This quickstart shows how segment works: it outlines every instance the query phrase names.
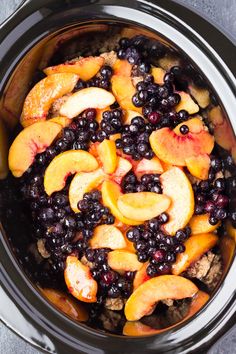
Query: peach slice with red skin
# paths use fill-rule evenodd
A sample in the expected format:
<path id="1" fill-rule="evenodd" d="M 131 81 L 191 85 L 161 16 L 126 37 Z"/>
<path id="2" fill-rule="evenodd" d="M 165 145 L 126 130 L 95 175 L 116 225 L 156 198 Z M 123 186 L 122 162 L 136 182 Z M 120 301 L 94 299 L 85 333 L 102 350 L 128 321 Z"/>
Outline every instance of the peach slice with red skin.
<path id="1" fill-rule="evenodd" d="M 204 214 L 200 215 L 195 215 L 191 218 L 189 222 L 189 227 L 190 225 L 192 235 L 196 234 L 213 232 L 214 231 L 220 226 L 220 221 L 215 225 L 211 225 L 209 222 L 209 214 Z"/>
<path id="2" fill-rule="evenodd" d="M 190 236 L 190 238 L 184 243 L 185 247 L 185 251 L 182 253 L 177 255 L 176 262 L 173 264 L 172 269 L 172 273 L 176 275 L 178 275 L 185 271 L 189 266 L 197 261 L 203 255 L 217 244 L 218 240 L 218 236 L 212 233 L 201 233 L 203 234 L 198 234 Z"/>
<path id="3" fill-rule="evenodd" d="M 142 284 L 151 278 L 152 277 L 148 276 L 146 271 L 149 264 L 149 262 L 145 262 L 142 267 L 136 272 L 133 282 L 133 290 L 135 290 Z"/>
<path id="4" fill-rule="evenodd" d="M 123 334 L 129 336 L 143 336 L 162 333 L 184 322 L 191 317 L 201 309 L 206 303 L 209 300 L 210 296 L 206 293 L 200 290 L 199 290 L 195 296 L 193 298 L 189 307 L 187 315 L 180 321 L 177 323 L 171 326 L 165 328 L 159 329 L 155 329 L 142 323 L 143 322 L 137 321 L 131 322 L 127 321 L 123 329 Z"/>
<path id="5" fill-rule="evenodd" d="M 138 261 L 137 255 L 129 251 L 125 250 L 115 250 L 108 253 L 107 261 L 109 266 L 114 270 L 122 274 L 127 271 L 135 271 L 139 270 L 142 266 L 143 265 L 142 263 Z"/>
<path id="6" fill-rule="evenodd" d="M 105 173 L 110 174 L 112 174 L 115 170 L 117 166 L 117 162 L 116 145 L 114 141 L 112 140 L 104 139 L 98 146 L 98 154 L 99 158 L 102 163 L 103 167 Z"/>
<path id="7" fill-rule="evenodd" d="M 64 273 L 65 282 L 70 293 L 76 298 L 81 301 L 91 303 L 97 300 L 96 296 L 98 287 L 96 282 L 91 275 L 89 267 L 84 265 L 80 262 L 76 256 L 67 256 L 66 261 L 66 265 Z"/>
<path id="8" fill-rule="evenodd" d="M 56 156 L 51 162 L 48 166 L 45 172 L 44 179 L 44 186 L 46 193 L 50 196 L 54 192 L 59 191 L 64 188 L 66 182 L 67 176 L 80 172 L 90 172 L 98 168 L 98 164 L 96 159 L 89 153 L 85 151 L 81 150 L 70 150 L 62 153 Z"/>
<path id="9" fill-rule="evenodd" d="M 0 162 L 0 180 L 6 178 L 9 170 L 8 165 L 8 148 L 9 144 L 8 139 L 8 133 L 4 123 L 2 119 L 0 119 Z"/>
<path id="10" fill-rule="evenodd" d="M 154 131 L 150 136 L 150 143 L 153 150 L 156 155 L 160 160 L 172 165 L 182 166 L 186 166 L 186 159 L 190 157 L 197 156 L 201 154 L 210 154 L 213 149 L 214 145 L 214 137 L 206 131 L 203 123 L 199 118 L 192 118 L 190 120 L 180 124 L 173 130 L 169 128 L 164 128 Z M 189 132 L 183 136 L 179 130 L 181 125 L 186 124 L 189 128 Z"/>
<path id="11" fill-rule="evenodd" d="M 29 168 L 34 161 L 36 155 L 45 151 L 47 147 L 51 145 L 62 129 L 60 125 L 49 121 L 45 122 L 38 122 L 22 130 L 17 136 L 10 147 L 8 160 L 9 162 L 9 167 L 12 173 L 16 177 L 21 177 L 25 171 Z"/>
<path id="12" fill-rule="evenodd" d="M 186 298 L 191 298 L 197 293 L 198 289 L 194 283 L 187 279 L 183 277 L 174 275 L 162 275 L 148 280 L 138 287 L 131 295 L 128 299 L 126 303 L 124 312 L 126 317 L 128 321 L 134 321 L 138 320 L 150 312 L 150 311 L 158 302 L 162 300 L 169 299 L 178 300 Z"/>
<path id="13" fill-rule="evenodd" d="M 166 212 L 169 216 L 169 221 L 163 225 L 163 229 L 167 234 L 174 235 L 176 231 L 186 226 L 191 218 L 194 212 L 194 195 L 191 183 L 190 182 L 185 174 L 181 169 L 177 167 L 173 167 L 165 172 L 160 176 L 160 180 L 162 185 L 163 190 L 163 194 L 169 196 L 172 202 L 169 208 Z"/>
<path id="14" fill-rule="evenodd" d="M 132 169 L 132 165 L 128 160 L 121 157 L 117 156 L 117 165 L 115 170 L 111 178 L 112 178 L 112 180 L 119 184 L 120 184 L 124 176 Z"/>
<path id="15" fill-rule="evenodd" d="M 91 239 L 90 240 L 90 247 L 94 249 L 101 248 L 109 248 L 113 250 L 126 248 L 127 244 L 125 239 L 122 233 L 118 228 L 113 225 L 99 225 L 94 229 L 94 233 Z"/>
<path id="16" fill-rule="evenodd" d="M 57 73 L 73 73 L 78 75 L 82 80 L 86 81 L 90 79 L 97 74 L 101 67 L 103 66 L 104 62 L 104 58 L 100 57 L 96 57 L 90 56 L 89 57 L 78 59 L 80 60 L 75 60 L 54 66 L 48 67 L 43 70 L 46 75 L 51 75 Z"/>
<path id="17" fill-rule="evenodd" d="M 144 174 L 160 174 L 164 172 L 162 165 L 159 159 L 155 156 L 150 160 L 144 158 L 138 163 L 135 169 L 135 173 L 138 178 L 138 179 Z"/>
<path id="18" fill-rule="evenodd" d="M 159 194 L 151 192 L 141 192 L 137 193 L 129 193 L 122 195 L 118 198 L 117 205 L 120 211 L 124 216 L 133 220 L 142 221 L 149 220 L 159 215 L 168 209 L 170 205 L 171 201 L 169 197 L 163 194 Z"/>
<path id="19" fill-rule="evenodd" d="M 114 75 L 128 76 L 129 78 L 131 75 L 132 65 L 126 60 L 117 59 L 113 66 L 113 71 Z"/>
<path id="20" fill-rule="evenodd" d="M 132 98 L 133 96 L 136 92 L 136 90 L 133 85 L 130 77 L 121 75 L 113 75 L 111 79 L 112 89 L 112 91 L 116 99 L 119 104 L 123 109 L 135 111 L 139 113 L 143 113 L 140 107 L 136 107 L 132 102 Z"/>
<path id="21" fill-rule="evenodd" d="M 71 92 L 79 79 L 78 75 L 70 73 L 58 73 L 47 77 L 38 82 L 31 90 L 28 94 L 25 100 L 21 117 L 21 124 L 25 127 L 34 123 L 38 121 L 46 120 L 49 109 L 52 103 L 57 99 Z"/>
<path id="22" fill-rule="evenodd" d="M 191 174 L 195 177 L 196 177 L 202 180 L 207 180 L 208 178 L 210 166 L 211 161 L 210 160 L 209 156 L 206 154 L 199 154 L 201 155 L 189 157 L 185 159 L 186 165 L 186 166 Z"/>
<path id="23" fill-rule="evenodd" d="M 85 110 L 89 108 L 96 108 L 101 109 L 111 105 L 115 102 L 115 97 L 109 92 L 104 89 L 95 87 L 88 87 L 90 88 L 85 88 L 74 93 L 61 105 L 60 110 L 60 115 L 65 116 L 69 118 L 73 118 L 77 116 Z"/>
<path id="24" fill-rule="evenodd" d="M 175 107 L 177 113 L 178 112 L 182 110 L 186 110 L 189 114 L 194 114 L 198 112 L 199 111 L 199 107 L 198 104 L 195 103 L 191 96 L 187 93 L 183 91 L 177 93 L 179 94 L 181 99 L 180 100 L 179 104 Z"/>
<path id="25" fill-rule="evenodd" d="M 101 168 L 91 172 L 78 172 L 74 177 L 70 184 L 69 191 L 69 199 L 70 205 L 72 210 L 76 213 L 80 212 L 77 205 L 79 201 L 83 199 L 83 195 L 88 192 L 96 188 L 102 183 L 105 178 L 105 174 Z"/>
<path id="26" fill-rule="evenodd" d="M 88 314 L 84 307 L 79 303 L 77 302 L 66 294 L 58 290 L 46 288 L 42 289 L 41 290 L 41 291 L 46 298 L 56 307 L 61 311 L 70 317 L 80 322 L 86 322 L 88 319 Z"/>
<path id="27" fill-rule="evenodd" d="M 117 205 L 118 199 L 122 194 L 119 185 L 113 181 L 109 180 L 103 182 L 101 192 L 102 190 L 102 196 L 103 204 L 108 207 L 109 207 L 112 213 L 118 220 L 127 225 L 138 225 L 142 223 L 141 221 L 138 221 L 127 218 L 121 213 Z"/>

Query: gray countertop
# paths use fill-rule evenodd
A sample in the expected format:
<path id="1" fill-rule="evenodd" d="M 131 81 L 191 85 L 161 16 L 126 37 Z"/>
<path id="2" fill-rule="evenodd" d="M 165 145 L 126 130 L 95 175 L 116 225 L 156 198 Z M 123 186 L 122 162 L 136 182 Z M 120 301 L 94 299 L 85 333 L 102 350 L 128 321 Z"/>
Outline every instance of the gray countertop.
<path id="1" fill-rule="evenodd" d="M 209 20 L 214 22 L 227 31 L 233 36 L 236 37 L 236 0 L 181 0 L 181 2 L 190 6 L 206 16 Z M 4 325 L 0 322 L 0 354 L 21 354 L 25 353 L 30 354 L 36 354 L 40 352 L 24 341 L 11 331 Z M 209 352 L 209 354 L 236 354 L 236 326 L 231 331 L 218 342 Z M 12 13 L 22 0 L 1 0 L 0 19 L 0 23 Z"/>

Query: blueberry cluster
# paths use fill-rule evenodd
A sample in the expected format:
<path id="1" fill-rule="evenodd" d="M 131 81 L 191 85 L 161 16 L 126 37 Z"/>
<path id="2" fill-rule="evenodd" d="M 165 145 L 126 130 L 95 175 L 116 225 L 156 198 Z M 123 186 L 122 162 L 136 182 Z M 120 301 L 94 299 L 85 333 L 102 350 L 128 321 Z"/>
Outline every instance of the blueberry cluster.
<path id="1" fill-rule="evenodd" d="M 215 179 L 215 173 L 222 171 L 222 163 L 217 157 L 211 157 L 211 167 L 209 172 L 209 176 L 208 180 L 202 181 L 198 184 L 193 185 L 193 189 L 195 194 L 195 214 L 198 215 L 205 213 L 210 213 L 209 222 L 212 225 L 217 225 L 218 221 L 226 219 L 228 215 L 227 206 L 228 208 L 229 198 L 225 195 L 226 184 L 224 178 L 219 178 Z"/>
<path id="2" fill-rule="evenodd" d="M 139 82 L 136 87 L 138 92 L 132 97 L 133 104 L 137 107 L 146 107 L 143 111 L 144 115 L 146 112 L 146 108 L 152 109 L 153 112 L 157 110 L 161 117 L 160 112 L 166 112 L 167 110 L 171 110 L 180 102 L 180 98 L 179 94 L 173 92 L 174 88 L 173 84 L 174 76 L 171 72 L 167 72 L 164 77 L 164 85 L 159 85 L 154 82 L 154 77 L 151 75 L 147 75 L 144 79 L 144 81 Z"/>
<path id="3" fill-rule="evenodd" d="M 150 261 L 146 271 L 148 275 L 152 277 L 157 275 L 166 274 L 171 272 L 171 265 L 175 262 L 177 254 L 185 251 L 185 247 L 183 243 L 191 234 L 191 229 L 188 227 L 178 230 L 174 236 L 168 236 L 161 231 L 161 226 L 168 221 L 168 213 L 163 213 L 156 218 L 150 220 L 143 225 L 140 225 L 129 229 L 126 234 L 128 239 L 134 243 L 134 246 L 137 252 L 138 260 L 142 262 Z"/>
<path id="4" fill-rule="evenodd" d="M 102 117 L 102 119 L 100 125 L 100 129 L 96 134 L 91 140 L 95 142 L 95 141 L 102 142 L 105 138 L 109 138 L 109 136 L 117 133 L 121 132 L 122 128 L 122 115 L 123 115 L 122 111 L 119 107 L 118 109 L 108 110 L 103 112 Z"/>
<path id="5" fill-rule="evenodd" d="M 150 159 L 154 157 L 154 153 L 151 148 L 149 141 L 149 137 L 151 133 L 156 128 L 151 124 L 146 122 L 141 116 L 138 116 L 131 119 L 131 124 L 123 126 L 122 133 L 120 138 L 116 140 L 116 147 L 123 150 L 124 153 L 131 156 L 134 160 L 139 160 L 143 158 Z"/>
<path id="6" fill-rule="evenodd" d="M 100 295 L 104 297 L 116 298 L 121 296 L 127 298 L 131 294 L 132 290 L 132 281 L 134 274 L 133 272 L 127 272 L 122 276 L 118 273 L 112 270 L 107 263 L 107 255 L 110 250 L 108 249 L 100 249 L 94 250 L 96 249 L 87 248 L 85 251 L 85 255 L 88 261 L 93 263 L 91 273 L 94 279 L 99 283 L 100 287 L 99 291 Z"/>
<path id="7" fill-rule="evenodd" d="M 107 65 L 106 65 L 102 67 L 97 75 L 91 79 L 87 81 L 83 81 L 82 79 L 79 79 L 74 89 L 74 92 L 78 91 L 85 88 L 92 87 L 97 87 L 109 90 L 111 85 L 110 81 L 113 71 L 111 67 Z"/>
<path id="8" fill-rule="evenodd" d="M 156 174 L 145 174 L 144 173 L 139 182 L 136 176 L 133 172 L 130 172 L 123 178 L 122 183 L 122 192 L 125 193 L 142 192 L 146 191 L 158 193 L 158 194 L 162 193 L 162 189 L 159 176 L 161 175 Z"/>
<path id="9" fill-rule="evenodd" d="M 164 56 L 166 52 L 167 48 L 163 46 L 160 42 L 155 40 L 151 40 L 146 37 L 142 35 L 137 35 L 130 39 L 125 37 L 121 38 L 119 41 L 119 45 L 117 49 L 117 55 L 119 59 L 127 59 L 129 63 L 133 65 L 137 65 L 140 73 L 148 73 L 151 68 L 150 63 L 150 59 L 157 59 Z"/>

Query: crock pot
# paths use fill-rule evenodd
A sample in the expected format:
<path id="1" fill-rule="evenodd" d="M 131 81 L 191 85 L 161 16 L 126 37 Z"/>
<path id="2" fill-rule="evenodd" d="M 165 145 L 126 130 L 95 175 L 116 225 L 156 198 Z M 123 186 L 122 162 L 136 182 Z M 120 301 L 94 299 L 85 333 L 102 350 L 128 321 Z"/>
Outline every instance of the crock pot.
<path id="1" fill-rule="evenodd" d="M 54 43 L 56 46 L 78 35 L 84 29 L 92 28 L 97 31 L 103 30 L 108 26 L 125 26 L 147 31 L 179 50 L 192 60 L 207 78 L 209 83 L 215 90 L 227 116 L 228 129 L 236 131 L 236 120 L 235 116 L 236 104 L 236 62 L 233 58 L 235 47 L 231 40 L 200 16 L 179 4 L 169 0 L 122 0 L 118 1 L 106 0 L 26 0 L 18 9 L 0 28 L 0 89 L 2 101 L 6 96 L 7 90 L 17 84 L 25 89 L 18 91 L 23 95 L 38 63 L 38 55 L 42 59 Z M 191 319 L 159 335 L 143 337 L 125 337 L 103 333 L 77 323 L 55 309 L 40 293 L 24 272 L 13 251 L 2 226 L 0 232 L 0 278 L 1 284 L 0 295 L 1 301 L 0 314 L 4 323 L 32 344 L 50 353 L 130 353 L 205 353 L 213 343 L 232 327 L 236 319 L 236 296 L 235 275 L 236 259 L 232 250 L 225 257 L 228 261 L 224 271 L 224 276 L 219 287 L 205 307 Z M 20 109 L 20 103 L 15 95 L 15 112 Z M 4 119 L 11 116 L 1 112 Z M 12 121 L 9 117 L 8 125 L 11 129 Z"/>

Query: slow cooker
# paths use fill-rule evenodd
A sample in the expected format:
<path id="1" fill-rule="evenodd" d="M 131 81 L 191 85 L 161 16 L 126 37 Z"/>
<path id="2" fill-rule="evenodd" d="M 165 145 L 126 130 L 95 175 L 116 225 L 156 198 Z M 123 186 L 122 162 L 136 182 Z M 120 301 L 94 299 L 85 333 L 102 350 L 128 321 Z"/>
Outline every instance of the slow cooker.
<path id="1" fill-rule="evenodd" d="M 118 1 L 108 0 L 43 0 L 39 1 L 25 0 L 17 10 L 0 28 L 0 64 L 1 118 L 5 119 L 10 132 L 15 123 L 14 117 L 20 114 L 22 99 L 26 95 L 34 72 L 40 62 L 47 59 L 55 48 L 79 37 L 81 33 L 89 33 L 102 31 L 105 39 L 107 29 L 114 27 L 127 27 L 157 38 L 184 55 L 197 66 L 216 92 L 227 117 L 225 123 L 230 131 L 236 131 L 235 104 L 236 86 L 236 63 L 234 59 L 235 47 L 232 41 L 203 18 L 171 0 L 122 0 Z M 174 328 L 155 336 L 139 337 L 127 337 L 103 333 L 77 323 L 57 310 L 42 296 L 37 288 L 26 275 L 14 252 L 14 240 L 21 239 L 20 229 L 12 228 L 12 234 L 8 235 L 0 224 L 0 245 L 1 316 L 4 323 L 32 344 L 47 352 L 54 353 L 147 353 L 206 353 L 213 343 L 232 327 L 236 319 L 236 293 L 234 269 L 236 265 L 234 246 L 224 247 L 226 262 L 223 278 L 220 285 L 205 307 L 190 319 Z M 11 101 L 13 108 L 13 115 L 2 108 L 4 99 L 12 94 Z"/>

